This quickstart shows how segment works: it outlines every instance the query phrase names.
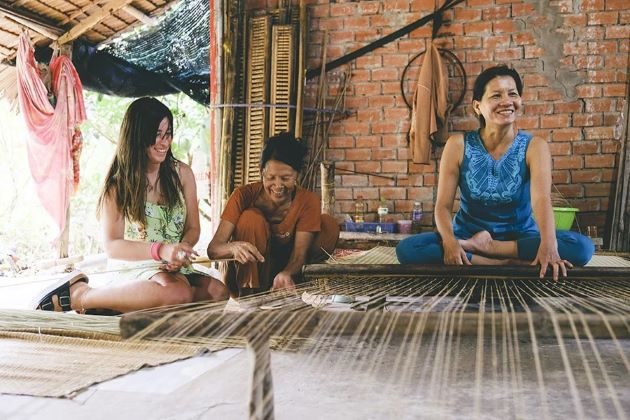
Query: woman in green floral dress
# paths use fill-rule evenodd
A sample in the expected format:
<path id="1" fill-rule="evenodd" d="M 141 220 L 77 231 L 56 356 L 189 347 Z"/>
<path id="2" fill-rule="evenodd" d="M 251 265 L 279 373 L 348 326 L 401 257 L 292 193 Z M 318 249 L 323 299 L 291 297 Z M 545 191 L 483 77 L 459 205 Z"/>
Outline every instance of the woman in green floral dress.
<path id="1" fill-rule="evenodd" d="M 153 267 L 139 269 L 132 280 L 101 288 L 92 288 L 84 281 L 63 282 L 45 294 L 37 308 L 48 310 L 75 310 L 80 312 L 92 309 L 106 309 L 122 312 L 197 301 L 220 301 L 228 298 L 227 288 L 218 280 L 190 270 L 191 258 L 196 255 L 193 247 L 199 239 L 200 227 L 195 180 L 190 167 L 174 158 L 170 149 L 173 133 L 173 117 L 169 109 L 156 99 L 146 97 L 135 100 L 128 108 L 123 121 L 115 157 L 108 172 L 98 206 L 103 228 L 105 249 L 109 258 L 130 261 L 155 260 Z"/>

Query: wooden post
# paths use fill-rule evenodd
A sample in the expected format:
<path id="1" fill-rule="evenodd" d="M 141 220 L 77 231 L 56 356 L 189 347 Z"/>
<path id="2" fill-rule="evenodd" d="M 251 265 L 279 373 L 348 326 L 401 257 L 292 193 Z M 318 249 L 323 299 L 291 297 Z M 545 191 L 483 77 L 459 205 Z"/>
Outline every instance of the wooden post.
<path id="1" fill-rule="evenodd" d="M 246 346 L 252 369 L 252 373 L 250 385 L 250 400 L 249 402 L 250 420 L 269 420 L 274 418 L 274 408 L 273 385 L 271 367 L 271 360 L 269 344 L 269 335 L 264 333 L 256 336 L 249 337 Z"/>
<path id="2" fill-rule="evenodd" d="M 334 217 L 335 209 L 335 162 L 324 161 L 320 164 L 321 174 L 321 183 L 322 205 L 322 213 L 328 214 Z"/>
<path id="3" fill-rule="evenodd" d="M 304 0 L 300 0 L 299 11 L 299 34 L 298 55 L 296 91 L 296 110 L 295 117 L 294 136 L 297 138 L 302 138 L 303 126 L 303 95 L 305 80 L 305 52 L 307 27 L 306 8 Z"/>

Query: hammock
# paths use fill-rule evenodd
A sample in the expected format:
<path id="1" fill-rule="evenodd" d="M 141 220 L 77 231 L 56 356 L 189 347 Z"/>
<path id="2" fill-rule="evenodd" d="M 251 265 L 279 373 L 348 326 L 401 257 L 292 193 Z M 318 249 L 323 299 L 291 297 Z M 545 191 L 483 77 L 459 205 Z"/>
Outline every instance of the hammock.
<path id="1" fill-rule="evenodd" d="M 79 182 L 79 157 L 82 139 L 78 126 L 86 119 L 81 82 L 70 59 L 64 56 L 53 57 L 50 63 L 50 69 L 52 76 L 52 92 L 56 99 L 56 107 L 48 101 L 48 93 L 34 58 L 34 52 L 26 32 L 20 36 L 16 62 L 18 85 L 18 95 L 20 110 L 24 117 L 29 134 L 27 142 L 29 164 L 39 199 L 46 210 L 52 217 L 60 233 L 65 229 L 66 216 L 70 195 Z"/>

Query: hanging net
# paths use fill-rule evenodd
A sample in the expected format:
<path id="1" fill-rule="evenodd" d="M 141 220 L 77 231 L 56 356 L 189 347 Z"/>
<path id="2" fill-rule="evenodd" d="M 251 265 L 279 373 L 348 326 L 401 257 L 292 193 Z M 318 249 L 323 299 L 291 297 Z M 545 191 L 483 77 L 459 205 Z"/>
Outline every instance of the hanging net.
<path id="1" fill-rule="evenodd" d="M 147 95 L 155 96 L 182 91 L 198 102 L 204 104 L 209 103 L 209 77 L 210 73 L 209 54 L 210 34 L 209 30 L 210 14 L 208 0 L 188 0 L 181 1 L 157 21 L 156 25 L 143 27 L 98 49 L 84 41 L 78 41 L 74 43 L 73 59 L 85 87 L 104 93 L 132 97 Z"/>

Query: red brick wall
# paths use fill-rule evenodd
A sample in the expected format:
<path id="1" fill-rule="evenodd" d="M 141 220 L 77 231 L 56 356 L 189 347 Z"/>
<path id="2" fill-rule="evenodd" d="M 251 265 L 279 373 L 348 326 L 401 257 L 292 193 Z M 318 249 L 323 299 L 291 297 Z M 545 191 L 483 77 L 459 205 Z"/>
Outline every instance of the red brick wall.
<path id="1" fill-rule="evenodd" d="M 553 157 L 553 182 L 573 206 L 580 209 L 579 222 L 585 232 L 585 225 L 598 225 L 601 234 L 605 228 L 606 214 L 614 189 L 617 161 L 624 127 L 623 115 L 626 99 L 630 28 L 630 3 L 626 0 L 556 0 L 541 2 L 537 0 L 468 0 L 448 12 L 437 43 L 452 50 L 463 63 L 468 75 L 468 90 L 462 105 L 452 113 L 451 124 L 452 131 L 475 129 L 477 124 L 470 107 L 472 82 L 482 69 L 497 63 L 509 63 L 523 75 L 525 109 L 518 126 L 548 140 Z M 409 112 L 402 99 L 399 85 L 402 72 L 409 59 L 424 49 L 432 31 L 429 24 L 354 61 L 351 65 L 352 76 L 345 105 L 354 114 L 332 126 L 327 157 L 340 168 L 383 175 L 392 179 L 359 174 L 336 173 L 337 213 L 352 213 L 354 199 L 360 194 L 367 199 L 369 209 L 374 215 L 379 199 L 386 199 L 395 219 L 410 211 L 414 200 L 421 200 L 425 214 L 425 224 L 431 225 L 440 149 L 435 150 L 431 165 L 419 165 L 411 162 L 406 136 L 409 126 Z M 308 68 L 318 67 L 324 31 L 328 31 L 328 61 L 346 54 L 431 12 L 435 4 L 435 0 L 328 1 L 307 0 L 310 19 Z M 312 96 L 317 80 L 311 80 L 307 92 Z M 276 2 L 268 1 L 267 6 L 277 6 Z M 334 83 L 335 71 L 328 75 Z"/>

